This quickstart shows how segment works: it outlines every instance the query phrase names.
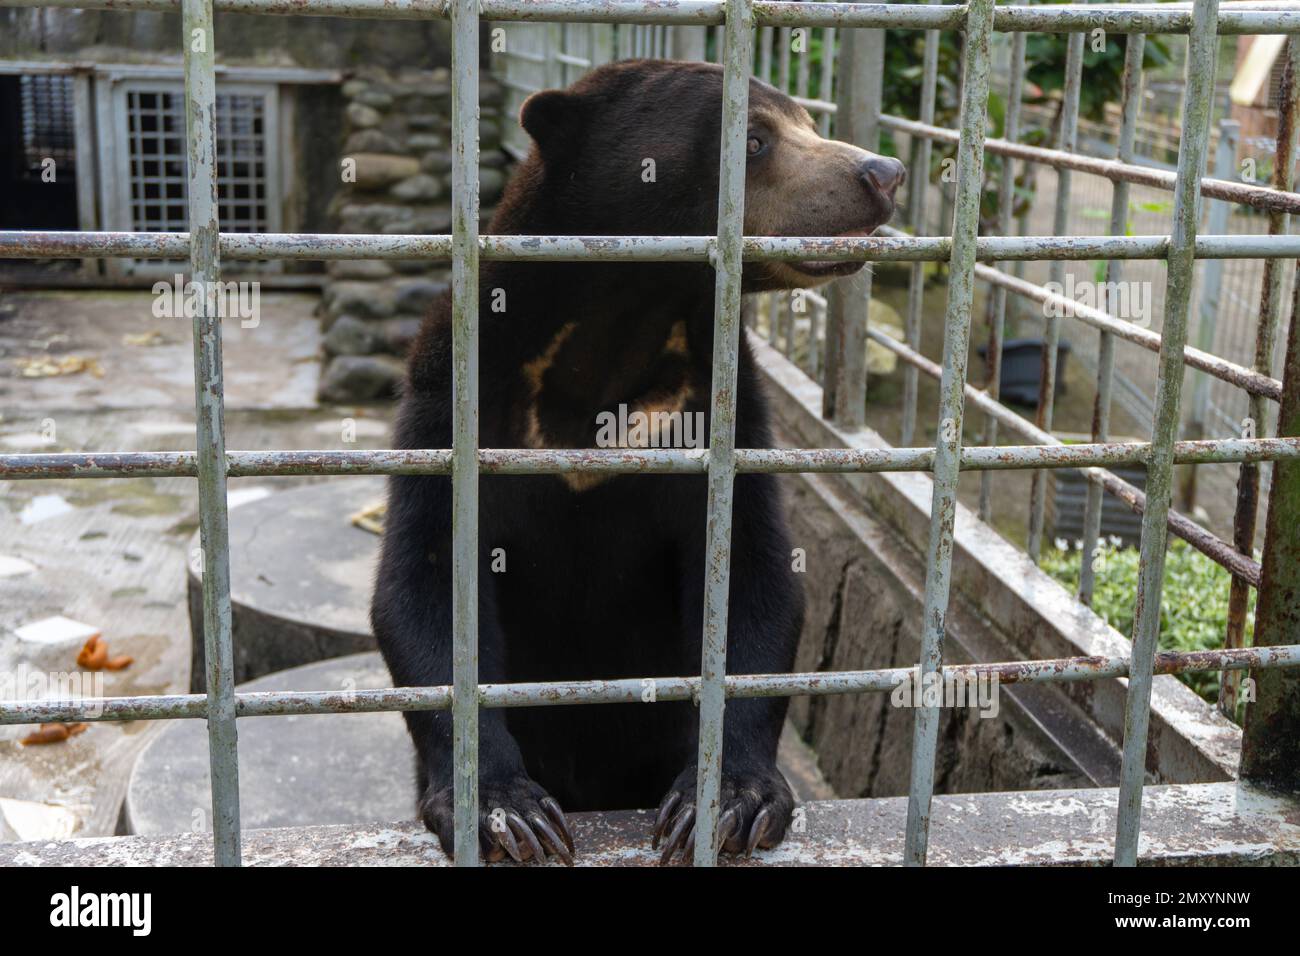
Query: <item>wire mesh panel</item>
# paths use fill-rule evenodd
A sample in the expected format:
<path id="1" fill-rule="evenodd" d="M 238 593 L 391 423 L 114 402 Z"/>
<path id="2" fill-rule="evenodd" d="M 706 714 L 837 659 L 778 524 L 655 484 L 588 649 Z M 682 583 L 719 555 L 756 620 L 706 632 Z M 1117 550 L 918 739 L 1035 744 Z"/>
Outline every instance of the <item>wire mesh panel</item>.
<path id="1" fill-rule="evenodd" d="M 179 84 L 155 81 L 121 81 L 113 93 L 122 148 L 118 152 L 118 179 L 106 185 L 116 193 L 123 218 L 118 225 L 140 232 L 184 232 L 189 230 L 187 148 L 183 90 Z M 217 93 L 215 134 L 218 195 L 224 231 L 235 233 L 271 233 L 279 228 L 279 171 L 268 144 L 278 121 L 275 87 L 249 85 Z M 171 275 L 180 260 L 149 259 L 130 260 L 129 271 L 143 274 Z M 258 268 L 269 268 L 269 263 L 257 263 Z"/>
<path id="2" fill-rule="evenodd" d="M 1220 14 L 1217 0 L 1197 0 L 1189 7 L 995 7 L 993 0 L 973 0 L 965 6 L 813 4 L 732 0 L 666 6 L 652 0 L 614 0 L 589 7 L 571 0 L 452 0 L 447 4 L 326 0 L 287 7 L 272 0 L 239 0 L 245 12 L 344 12 L 386 17 L 450 16 L 452 28 L 453 223 L 451 236 L 269 236 L 220 230 L 218 221 L 258 222 L 257 174 L 266 156 L 258 141 L 273 121 L 250 103 L 228 101 L 228 119 L 217 119 L 213 42 L 185 45 L 186 94 L 136 98 L 132 131 L 144 186 L 139 203 L 162 224 L 158 233 L 0 233 L 0 255 L 190 257 L 192 277 L 207 293 L 194 321 L 197 452 L 0 455 L 0 479 L 193 475 L 199 485 L 207 694 L 80 701 L 0 702 L 0 722 L 207 718 L 212 772 L 215 860 L 230 865 L 241 857 L 236 726 L 237 716 L 423 709 L 452 710 L 456 863 L 478 863 L 478 722 L 481 707 L 642 701 L 641 679 L 494 685 L 478 684 L 478 481 L 480 474 L 643 473 L 703 475 L 707 483 L 706 550 L 700 675 L 658 680 L 656 701 L 697 700 L 699 707 L 696 865 L 715 863 L 726 700 L 738 697 L 885 692 L 909 678 L 979 672 L 1009 683 L 1129 678 L 1115 856 L 1118 865 L 1136 863 L 1153 676 L 1162 672 L 1300 667 L 1300 648 L 1275 633 L 1264 647 L 1157 654 L 1165 548 L 1171 530 L 1211 554 L 1244 583 L 1261 586 L 1260 565 L 1170 509 L 1172 468 L 1176 463 L 1300 461 L 1300 437 L 1176 442 L 1184 365 L 1205 369 L 1262 400 L 1284 401 L 1299 424 L 1300 367 L 1286 383 L 1186 347 L 1196 258 L 1297 259 L 1300 238 L 1275 230 L 1263 237 L 1197 236 L 1201 193 L 1300 212 L 1300 198 L 1283 178 L 1272 191 L 1202 180 L 1208 149 L 1216 38 L 1222 33 L 1300 32 L 1300 13 L 1240 8 Z M 609 19 L 630 55 L 664 52 L 670 26 L 717 29 L 710 45 L 724 67 L 716 236 L 478 236 L 476 124 L 480 18 L 533 21 L 549 52 L 515 58 L 545 68 L 548 84 L 595 57 L 567 51 L 565 19 Z M 226 486 L 228 476 L 300 474 L 450 474 L 452 483 L 452 684 L 330 694 L 233 692 Z M 452 258 L 452 448 L 411 451 L 226 453 L 220 333 L 214 294 L 222 259 L 433 258 Z M 716 276 L 709 449 L 534 450 L 478 448 L 478 270 L 480 257 L 522 260 L 686 261 L 712 264 Z M 892 124 L 956 146 L 951 235 L 913 237 L 889 229 L 874 237 L 743 237 L 747 101 L 757 27 L 760 69 L 773 54 L 780 84 L 811 91 L 812 73 L 788 57 L 783 35 L 801 25 L 834 28 L 841 39 L 854 29 L 964 30 L 964 66 L 958 131 Z M 920 656 L 916 668 L 805 674 L 727 675 L 732 500 L 736 475 L 751 472 L 867 473 L 922 470 L 933 475 Z M 1187 83 L 1177 177 L 1161 180 L 1174 194 L 1168 235 L 980 237 L 980 204 L 986 151 L 1142 182 L 1143 171 L 1073 155 L 1069 136 L 1050 152 L 989 139 L 987 109 L 993 32 L 1056 31 L 1077 34 L 1096 28 L 1135 34 L 1165 31 L 1188 34 Z M 942 362 L 865 323 L 826 342 L 841 377 L 865 376 L 861 355 L 847 356 L 845 342 L 876 341 L 940 384 L 933 447 L 874 449 L 739 449 L 734 447 L 743 261 L 810 259 L 948 263 Z M 962 470 L 1073 468 L 1142 512 L 1142 564 L 1132 649 L 1127 656 L 953 666 L 944 664 L 945 621 L 952 584 L 957 482 Z M 1097 309 L 1079 315 L 1095 327 L 1157 352 L 1159 369 L 1150 442 L 1063 444 L 1044 423 L 1030 424 L 966 380 L 976 279 L 1039 296 L 985 262 L 1164 259 L 1168 272 L 1161 332 L 1136 332 Z M 927 702 L 915 711 L 904 861 L 926 862 L 940 708 Z M 961 423 L 968 404 L 1029 441 L 1024 446 L 969 447 Z M 841 78 L 844 130 L 870 111 L 861 97 L 880 83 L 878 56 L 867 74 Z M 163 182 L 181 135 L 186 159 L 185 234 Z M 184 36 L 212 38 L 213 0 L 182 0 Z M 1145 498 L 1105 468 L 1142 463 L 1149 473 Z M 219 205 L 216 182 L 223 175 L 245 191 Z M 1293 614 L 1296 594 L 1269 592 L 1271 607 Z M 146 7 L 155 0 L 102 0 L 119 8 Z M 1276 719 L 1285 695 L 1277 691 L 1266 709 Z M 1279 574 L 1276 552 L 1263 563 Z M 775 30 L 781 47 L 762 46 Z"/>

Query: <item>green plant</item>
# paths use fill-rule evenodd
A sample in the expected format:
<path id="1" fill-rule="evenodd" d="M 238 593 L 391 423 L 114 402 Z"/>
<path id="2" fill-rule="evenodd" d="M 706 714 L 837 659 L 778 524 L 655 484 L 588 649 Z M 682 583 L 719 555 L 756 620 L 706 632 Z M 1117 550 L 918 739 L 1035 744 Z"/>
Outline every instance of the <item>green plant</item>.
<path id="1" fill-rule="evenodd" d="M 1223 647 L 1231 578 L 1227 571 L 1183 541 L 1172 541 L 1166 559 L 1159 642 L 1161 650 L 1186 651 L 1215 649 Z M 1126 637 L 1132 636 L 1140 554 L 1137 549 L 1116 547 L 1113 541 L 1102 544 L 1095 563 L 1095 581 L 1092 608 L 1100 617 Z M 1080 566 L 1080 552 L 1059 539 L 1055 548 L 1044 549 L 1040 567 L 1073 593 L 1077 592 Z M 1217 701 L 1220 673 L 1215 671 L 1179 674 L 1180 679 L 1208 701 Z M 1255 594 L 1252 589 L 1245 627 L 1245 643 L 1249 645 L 1253 636 Z"/>

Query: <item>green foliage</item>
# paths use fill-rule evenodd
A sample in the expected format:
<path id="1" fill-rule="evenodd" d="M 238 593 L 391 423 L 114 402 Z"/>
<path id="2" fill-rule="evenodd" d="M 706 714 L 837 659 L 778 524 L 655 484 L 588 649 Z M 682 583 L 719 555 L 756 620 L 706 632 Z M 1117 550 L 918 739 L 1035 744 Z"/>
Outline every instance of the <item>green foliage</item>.
<path id="1" fill-rule="evenodd" d="M 1170 543 L 1166 561 L 1159 642 L 1162 651 L 1188 651 L 1217 649 L 1223 646 L 1227 617 L 1231 578 L 1227 571 L 1180 539 Z M 1132 548 L 1119 548 L 1108 542 L 1096 558 L 1093 611 L 1127 638 L 1133 629 L 1140 552 Z M 1073 593 L 1077 593 L 1080 564 L 1079 550 L 1061 547 L 1065 542 L 1057 541 L 1057 547 L 1044 549 L 1040 567 Z M 1219 675 L 1218 671 L 1181 674 L 1177 677 L 1208 701 L 1218 701 Z M 1253 636 L 1255 593 L 1251 590 L 1245 629 L 1245 644 L 1250 645 Z"/>
<path id="2" fill-rule="evenodd" d="M 1128 37 L 1122 34 L 1108 34 L 1095 43 L 1092 35 L 1085 34 L 1082 81 L 1080 96 L 1080 116 L 1099 121 L 1105 120 L 1105 108 L 1108 103 L 1117 103 L 1121 101 L 1124 63 Z M 1027 36 L 1026 47 L 1027 79 L 1042 92 L 1030 102 L 1042 102 L 1063 89 L 1069 35 L 1032 33 Z M 1170 63 L 1170 51 L 1162 39 L 1150 35 L 1145 43 L 1143 57 L 1144 70 L 1163 67 Z"/>

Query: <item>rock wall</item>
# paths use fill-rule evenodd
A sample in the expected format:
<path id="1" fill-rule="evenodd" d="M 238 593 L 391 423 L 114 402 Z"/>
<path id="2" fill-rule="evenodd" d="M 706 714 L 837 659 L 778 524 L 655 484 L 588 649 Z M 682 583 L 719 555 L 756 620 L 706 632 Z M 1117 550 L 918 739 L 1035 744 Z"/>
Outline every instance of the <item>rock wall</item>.
<path id="1" fill-rule="evenodd" d="M 346 177 L 332 204 L 335 229 L 339 233 L 446 234 L 451 229 L 450 75 L 446 67 L 427 71 L 393 71 L 367 67 L 343 84 L 345 138 L 340 165 L 351 159 L 353 177 Z M 381 400 L 391 397 L 402 377 L 404 355 L 434 299 L 449 287 L 450 262 L 355 260 L 330 262 L 323 300 L 326 360 L 318 396 L 329 403 Z M 486 75 L 480 81 L 480 200 L 484 225 L 489 218 L 508 176 L 508 156 L 501 148 L 501 88 Z"/>

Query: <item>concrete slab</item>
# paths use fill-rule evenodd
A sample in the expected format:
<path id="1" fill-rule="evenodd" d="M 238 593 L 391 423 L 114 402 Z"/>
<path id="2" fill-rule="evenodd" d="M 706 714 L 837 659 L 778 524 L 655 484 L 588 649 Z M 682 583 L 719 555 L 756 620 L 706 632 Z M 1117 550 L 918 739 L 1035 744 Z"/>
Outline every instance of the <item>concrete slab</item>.
<path id="1" fill-rule="evenodd" d="M 193 409 L 193 356 L 190 319 L 154 316 L 155 296 L 149 291 L 69 290 L 8 294 L 4 298 L 14 313 L 0 328 L 0 388 L 0 397 L 20 388 L 35 408 L 50 410 L 84 407 L 115 408 Z M 223 323 L 224 386 L 227 408 L 310 408 L 316 405 L 315 392 L 319 374 L 320 323 L 314 314 L 318 295 L 263 290 L 259 301 L 261 321 L 253 328 L 233 319 Z M 40 357 L 57 360 L 74 356 L 94 363 L 88 371 L 51 377 L 23 378 L 17 361 Z"/>
<path id="2" fill-rule="evenodd" d="M 243 719 L 238 724 L 241 815 L 245 828 L 286 827 L 316 824 L 353 824 L 414 818 L 414 756 L 401 714 L 390 712 Z M 206 724 L 200 720 L 171 721 L 141 754 L 129 779 L 122 823 L 128 833 L 151 835 L 209 831 L 211 818 L 210 780 Z M 240 691 L 369 689 L 392 686 L 388 671 L 378 654 L 358 654 L 283 671 L 240 685 Z"/>
<path id="3" fill-rule="evenodd" d="M 379 542 L 378 536 L 353 525 L 350 517 L 368 505 L 383 501 L 384 479 L 369 477 L 349 477 L 257 498 L 230 511 L 230 568 L 235 682 L 240 683 L 311 662 L 375 649 L 368 616 Z M 192 639 L 191 691 L 206 691 L 201 591 L 201 567 L 196 559 L 187 563 Z M 197 532 L 190 542 L 190 554 L 197 557 L 199 542 Z"/>
<path id="4" fill-rule="evenodd" d="M 934 799 L 929 856 L 930 866 L 991 866 L 1108 865 L 1112 859 L 1117 790 L 1105 789 L 939 796 Z M 1143 832 L 1138 861 L 1145 865 L 1294 865 L 1300 862 L 1300 800 L 1235 783 L 1152 786 L 1144 791 Z M 775 849 L 756 852 L 752 859 L 723 859 L 723 865 L 762 866 L 841 865 L 900 865 L 907 798 L 817 801 L 801 805 L 804 827 Z M 244 830 L 243 863 L 253 866 L 443 866 L 449 863 L 433 837 L 416 824 Z M 0 844 L 0 866 L 204 866 L 212 863 L 211 838 L 208 833 L 190 833 L 169 837 L 128 837 Z M 648 842 L 655 814 L 648 811 L 572 814 L 569 818 L 577 846 L 577 866 L 648 866 L 657 863 Z"/>

